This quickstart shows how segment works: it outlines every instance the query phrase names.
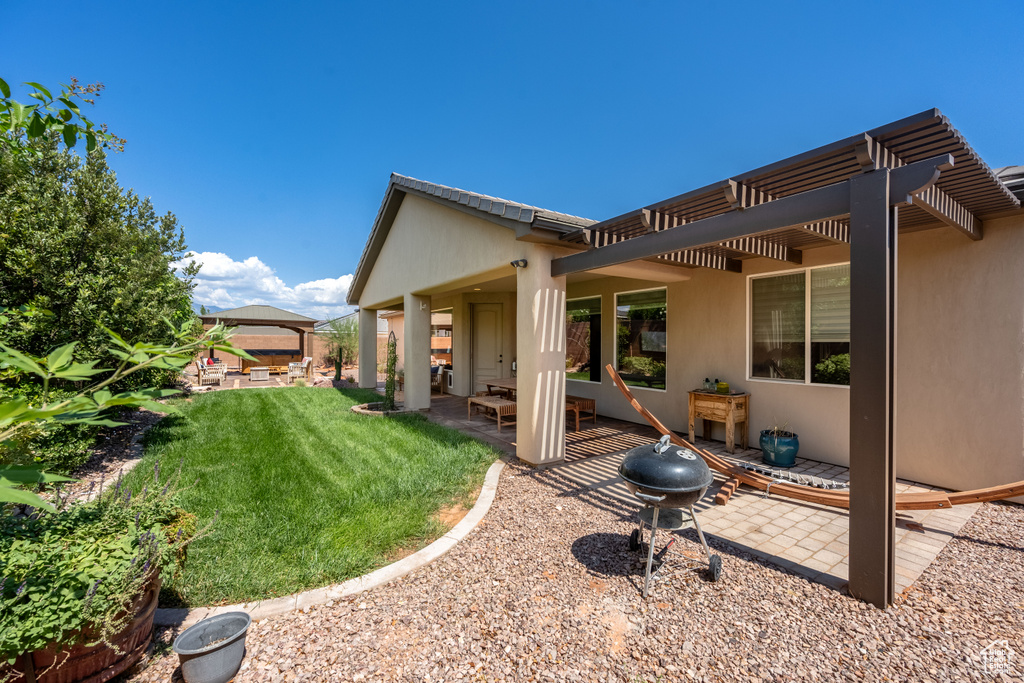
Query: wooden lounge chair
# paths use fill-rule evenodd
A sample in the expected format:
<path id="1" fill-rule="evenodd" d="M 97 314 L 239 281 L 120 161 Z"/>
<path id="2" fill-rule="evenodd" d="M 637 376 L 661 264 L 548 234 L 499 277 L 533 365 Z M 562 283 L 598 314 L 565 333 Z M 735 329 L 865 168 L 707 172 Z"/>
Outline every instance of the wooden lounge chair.
<path id="1" fill-rule="evenodd" d="M 294 379 L 303 378 L 307 380 L 309 373 L 312 357 L 305 357 L 299 362 L 289 363 L 287 380 L 290 384 Z"/>

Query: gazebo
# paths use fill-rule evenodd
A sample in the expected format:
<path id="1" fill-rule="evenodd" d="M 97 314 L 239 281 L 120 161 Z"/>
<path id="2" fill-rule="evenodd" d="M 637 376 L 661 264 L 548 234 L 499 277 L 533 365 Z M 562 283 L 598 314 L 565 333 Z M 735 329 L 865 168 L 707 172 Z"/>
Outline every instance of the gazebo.
<path id="1" fill-rule="evenodd" d="M 260 327 L 278 327 L 296 332 L 299 336 L 299 357 L 307 356 L 307 335 L 313 334 L 317 320 L 269 305 L 248 305 L 242 307 L 220 311 L 200 316 L 203 323 L 204 329 L 210 329 L 219 322 L 231 327 L 247 326 Z M 213 354 L 212 348 L 210 352 L 211 358 Z"/>

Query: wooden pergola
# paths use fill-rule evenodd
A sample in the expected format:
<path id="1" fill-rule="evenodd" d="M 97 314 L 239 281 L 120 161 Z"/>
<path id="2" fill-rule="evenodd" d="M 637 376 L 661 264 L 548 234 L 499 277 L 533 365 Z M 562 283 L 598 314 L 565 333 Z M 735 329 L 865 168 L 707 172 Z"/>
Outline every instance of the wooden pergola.
<path id="1" fill-rule="evenodd" d="M 299 352 L 300 358 L 306 356 L 307 336 L 314 333 L 314 326 L 318 322 L 314 319 L 271 306 L 261 305 L 248 305 L 239 308 L 211 313 L 200 317 L 203 323 L 204 329 L 208 330 L 218 323 L 231 327 L 247 326 L 260 327 L 279 327 L 295 332 L 299 335 Z M 212 358 L 213 349 L 209 352 Z"/>
<path id="2" fill-rule="evenodd" d="M 831 243 L 849 243 L 851 267 L 850 500 L 850 549 L 849 588 L 852 595 L 883 608 L 893 603 L 895 587 L 895 473 L 893 457 L 896 369 L 895 348 L 898 233 L 952 227 L 970 240 L 982 240 L 984 221 L 1015 213 L 1021 205 L 939 111 L 933 109 L 768 166 L 636 210 L 564 236 L 566 242 L 589 245 L 588 250 L 552 260 L 551 275 L 557 277 L 640 260 L 687 267 L 705 267 L 740 273 L 744 260 L 758 256 L 800 265 L 802 250 Z"/>

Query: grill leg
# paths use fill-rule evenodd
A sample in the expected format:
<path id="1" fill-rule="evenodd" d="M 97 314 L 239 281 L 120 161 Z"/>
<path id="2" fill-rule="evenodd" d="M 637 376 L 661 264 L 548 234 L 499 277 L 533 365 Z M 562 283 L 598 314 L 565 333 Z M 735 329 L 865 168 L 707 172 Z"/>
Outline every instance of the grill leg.
<path id="1" fill-rule="evenodd" d="M 694 513 L 693 506 L 689 505 L 689 512 L 693 521 L 701 543 L 705 552 L 706 556 L 710 558 L 710 552 L 701 528 L 699 523 Z"/>
<path id="2" fill-rule="evenodd" d="M 648 596 L 650 580 L 651 576 L 656 532 L 658 524 L 659 507 L 654 506 L 651 533 L 648 554 L 643 597 L 645 600 Z"/>

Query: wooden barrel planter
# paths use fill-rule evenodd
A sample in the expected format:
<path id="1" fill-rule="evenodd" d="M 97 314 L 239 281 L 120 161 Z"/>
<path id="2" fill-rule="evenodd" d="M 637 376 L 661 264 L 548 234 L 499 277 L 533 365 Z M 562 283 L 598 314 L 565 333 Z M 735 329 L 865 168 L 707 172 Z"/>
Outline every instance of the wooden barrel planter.
<path id="1" fill-rule="evenodd" d="M 131 607 L 134 617 L 121 632 L 110 640 L 116 649 L 102 643 L 90 647 L 82 644 L 92 639 L 93 634 L 86 633 L 79 644 L 59 649 L 55 645 L 20 656 L 15 665 L 0 665 L 0 680 L 7 678 L 7 683 L 103 683 L 124 672 L 142 658 L 151 642 L 154 617 L 157 606 L 161 580 L 157 576 L 150 581 Z"/>

